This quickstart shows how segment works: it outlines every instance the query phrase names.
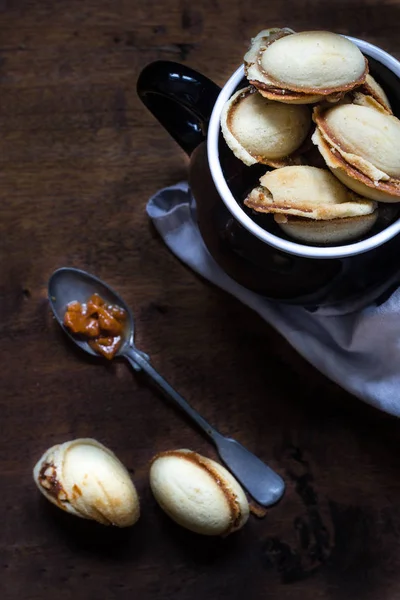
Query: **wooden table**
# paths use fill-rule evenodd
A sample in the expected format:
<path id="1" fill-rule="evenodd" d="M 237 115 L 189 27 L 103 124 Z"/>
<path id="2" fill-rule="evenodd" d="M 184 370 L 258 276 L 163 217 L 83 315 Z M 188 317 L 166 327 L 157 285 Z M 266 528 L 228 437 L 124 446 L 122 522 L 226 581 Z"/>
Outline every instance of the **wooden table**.
<path id="1" fill-rule="evenodd" d="M 187 159 L 139 102 L 134 88 L 141 67 L 158 58 L 182 61 L 222 84 L 240 61 L 250 37 L 264 27 L 289 25 L 298 30 L 324 28 L 365 38 L 400 57 L 400 0 L 280 2 L 209 0 L 197 4 L 186 0 L 96 0 L 0 0 L 0 64 L 1 326 L 2 370 L 0 460 L 1 482 L 0 597 L 5 600 L 125 600 L 270 599 L 289 600 L 392 600 L 400 597 L 400 546 L 399 421 L 368 407 L 335 386 L 302 360 L 274 330 L 234 299 L 196 277 L 167 251 L 144 213 L 147 200 L 157 189 L 185 178 Z M 54 269 L 69 264 L 89 270 L 113 285 L 135 310 L 138 346 L 151 354 L 155 366 L 186 398 L 223 432 L 231 434 L 279 471 L 288 483 L 285 498 L 262 519 L 252 517 L 243 531 L 222 540 L 202 538 L 177 527 L 159 510 L 148 487 L 148 462 L 157 451 L 187 446 L 215 458 L 211 445 L 124 363 L 104 365 L 81 354 L 66 340 L 51 317 L 46 297 L 46 282 Z M 131 472 L 141 497 L 142 517 L 132 530 L 114 530 L 68 516 L 41 498 L 32 481 L 32 466 L 47 447 L 74 437 L 94 437 L 114 450 Z"/>

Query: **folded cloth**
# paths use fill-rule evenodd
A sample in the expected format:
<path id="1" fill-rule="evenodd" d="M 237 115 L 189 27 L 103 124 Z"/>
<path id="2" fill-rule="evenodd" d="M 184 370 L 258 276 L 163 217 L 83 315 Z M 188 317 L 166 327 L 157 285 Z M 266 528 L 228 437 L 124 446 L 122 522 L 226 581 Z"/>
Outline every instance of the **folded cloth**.
<path id="1" fill-rule="evenodd" d="M 174 186 L 161 190 L 150 199 L 147 206 L 147 212 L 157 230 L 171 251 L 182 261 L 203 277 L 233 295 L 256 312 L 284 336 L 297 351 L 325 375 L 362 400 L 392 415 L 400 416 L 400 290 L 396 289 L 379 307 L 366 298 L 360 303 L 338 308 L 322 308 L 312 312 L 302 307 L 273 302 L 241 286 L 226 274 L 214 260 L 206 248 L 197 225 L 195 202 L 186 182 L 182 182 Z"/>

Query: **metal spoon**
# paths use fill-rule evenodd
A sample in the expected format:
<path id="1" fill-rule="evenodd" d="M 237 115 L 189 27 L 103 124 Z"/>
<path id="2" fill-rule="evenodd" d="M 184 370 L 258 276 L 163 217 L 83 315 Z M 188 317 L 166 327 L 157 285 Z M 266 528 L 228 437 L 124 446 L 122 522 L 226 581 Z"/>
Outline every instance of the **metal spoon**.
<path id="1" fill-rule="evenodd" d="M 144 370 L 170 399 L 193 420 L 214 443 L 222 460 L 255 500 L 264 507 L 276 503 L 284 493 L 285 485 L 281 477 L 254 455 L 235 440 L 223 436 L 210 425 L 163 379 L 151 365 L 149 356 L 137 349 L 134 344 L 134 325 L 133 316 L 129 308 L 118 294 L 102 281 L 84 271 L 72 268 L 60 268 L 54 272 L 50 278 L 48 288 L 49 301 L 54 314 L 60 325 L 73 341 L 81 348 L 92 355 L 99 356 L 87 343 L 74 337 L 63 324 L 64 315 L 69 302 L 76 301 L 84 304 L 93 293 L 98 293 L 107 303 L 117 305 L 125 310 L 128 316 L 125 329 L 123 342 L 116 355 L 126 358 L 136 371 Z"/>

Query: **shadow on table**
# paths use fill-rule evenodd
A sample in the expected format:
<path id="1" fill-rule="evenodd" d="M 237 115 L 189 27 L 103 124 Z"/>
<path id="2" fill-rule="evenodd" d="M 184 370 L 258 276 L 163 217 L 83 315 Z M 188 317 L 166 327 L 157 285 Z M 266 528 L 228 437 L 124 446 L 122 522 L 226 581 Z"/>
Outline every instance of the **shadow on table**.
<path id="1" fill-rule="evenodd" d="M 41 517 L 46 525 L 69 547 L 71 551 L 80 554 L 89 554 L 106 559 L 122 561 L 128 559 L 133 560 L 139 556 L 142 545 L 139 540 L 143 537 L 143 527 L 140 521 L 133 527 L 121 528 L 110 526 L 108 527 L 92 521 L 76 517 L 63 511 L 51 504 L 44 498 L 40 498 Z"/>
<path id="2" fill-rule="evenodd" d="M 242 531 L 235 533 L 224 538 L 216 536 L 206 536 L 194 533 L 180 526 L 173 521 L 159 509 L 157 511 L 157 525 L 160 535 L 160 539 L 167 540 L 169 545 L 174 546 L 171 550 L 173 555 L 181 554 L 185 561 L 191 562 L 201 565 L 213 565 L 221 560 L 229 562 L 229 558 L 243 548 Z"/>

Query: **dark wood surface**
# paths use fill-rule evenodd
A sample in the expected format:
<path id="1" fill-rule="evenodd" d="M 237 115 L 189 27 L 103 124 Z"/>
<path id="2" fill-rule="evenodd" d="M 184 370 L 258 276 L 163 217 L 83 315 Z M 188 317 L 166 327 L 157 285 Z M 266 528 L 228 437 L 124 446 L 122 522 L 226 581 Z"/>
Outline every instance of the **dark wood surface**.
<path id="1" fill-rule="evenodd" d="M 365 38 L 400 58 L 400 0 L 293 1 L 213 0 L 197 3 L 182 0 L 8 0 L 0 0 L 0 91 L 1 397 L 0 474 L 1 478 L 0 597 L 5 600 L 196 599 L 389 600 L 400 597 L 400 484 L 399 421 L 372 409 L 335 386 L 302 360 L 274 330 L 235 300 L 196 277 L 168 252 L 147 220 L 145 202 L 159 188 L 186 177 L 187 159 L 139 102 L 134 89 L 140 69 L 155 58 L 182 61 L 222 84 L 239 63 L 250 37 L 264 27 L 288 25 L 298 30 L 324 28 Z M 237 438 L 280 472 L 288 484 L 285 498 L 262 519 L 251 518 L 244 530 L 223 540 L 202 538 L 175 526 L 157 507 L 148 486 L 148 462 L 157 451 L 185 447 L 216 457 L 209 443 L 122 362 L 106 366 L 81 354 L 67 341 L 52 320 L 46 298 L 46 282 L 54 269 L 71 264 L 93 272 L 116 288 L 133 308 L 136 317 L 138 346 L 150 354 L 157 369 L 220 430 Z M 113 449 L 131 471 L 141 499 L 142 517 L 130 530 L 116 530 L 69 517 L 39 497 L 30 472 L 43 451 L 55 443 L 82 436 L 94 437 Z"/>

